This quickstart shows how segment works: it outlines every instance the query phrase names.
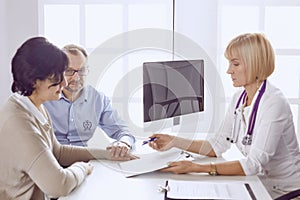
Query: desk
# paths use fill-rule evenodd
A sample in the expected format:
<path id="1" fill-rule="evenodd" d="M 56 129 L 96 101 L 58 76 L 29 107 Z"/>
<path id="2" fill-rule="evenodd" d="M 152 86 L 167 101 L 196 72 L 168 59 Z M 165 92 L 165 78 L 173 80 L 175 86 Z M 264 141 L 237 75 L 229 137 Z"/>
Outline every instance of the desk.
<path id="1" fill-rule="evenodd" d="M 257 199 L 258 200 L 270 200 L 272 199 L 257 176 L 211 176 L 207 174 L 184 174 L 178 175 L 170 173 L 157 172 L 153 172 L 129 178 L 125 178 L 123 174 L 112 169 L 111 165 L 112 161 L 90 161 L 94 166 L 93 173 L 87 177 L 87 178 L 83 183 L 68 196 L 59 198 L 59 200 L 84 200 L 82 199 L 93 200 L 105 199 L 114 200 L 126 199 L 137 200 L 164 200 L 164 193 L 158 192 L 158 185 L 164 185 L 166 180 L 170 179 L 181 180 L 190 180 L 222 182 L 236 182 L 249 183 Z M 201 162 L 205 163 L 213 160 L 217 162 L 220 161 L 219 158 L 203 158 L 195 158 L 195 161 L 201 163 Z"/>

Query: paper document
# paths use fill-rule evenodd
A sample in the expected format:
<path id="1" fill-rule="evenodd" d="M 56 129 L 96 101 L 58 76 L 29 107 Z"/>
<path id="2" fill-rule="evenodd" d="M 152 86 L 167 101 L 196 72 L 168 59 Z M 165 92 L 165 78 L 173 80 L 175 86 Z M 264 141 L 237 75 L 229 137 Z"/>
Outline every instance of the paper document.
<path id="1" fill-rule="evenodd" d="M 252 198 L 246 188 L 245 183 L 239 182 L 224 183 L 220 182 L 211 182 L 191 181 L 168 180 L 168 186 L 167 197 L 171 199 L 228 199 L 235 199 L 251 200 Z"/>
<path id="2" fill-rule="evenodd" d="M 127 177 L 133 176 L 141 174 L 158 170 L 167 167 L 169 162 L 177 161 L 185 159 L 184 158 L 184 157 L 181 150 L 177 149 L 173 149 L 163 152 L 154 152 L 149 154 L 145 154 L 139 155 L 140 159 L 133 160 L 120 163 L 119 164 L 120 169 L 123 174 Z"/>

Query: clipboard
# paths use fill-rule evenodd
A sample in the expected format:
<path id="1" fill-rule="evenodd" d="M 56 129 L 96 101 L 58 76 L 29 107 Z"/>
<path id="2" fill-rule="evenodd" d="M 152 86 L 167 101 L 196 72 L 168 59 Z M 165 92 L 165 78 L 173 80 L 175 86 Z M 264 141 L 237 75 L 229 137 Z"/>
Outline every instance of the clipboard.
<path id="1" fill-rule="evenodd" d="M 240 197 L 236 197 L 236 195 L 232 192 L 231 196 L 227 194 L 222 192 L 218 195 L 215 194 L 210 196 L 205 191 L 202 197 L 202 194 L 187 194 L 187 196 L 182 196 L 180 195 L 176 196 L 176 194 L 168 195 L 171 193 L 172 187 L 168 179 L 167 180 L 164 187 L 160 185 L 159 191 L 164 192 L 164 199 L 167 200 L 191 200 L 218 199 L 222 200 L 227 199 L 240 199 Z M 180 187 L 180 184 L 191 185 L 193 187 L 197 189 L 201 188 L 201 189 L 205 190 L 205 188 L 201 187 L 205 184 L 206 184 L 210 185 L 207 187 L 215 186 L 213 187 L 220 186 L 220 188 L 216 188 L 216 190 L 222 191 L 223 187 L 225 187 L 225 185 L 230 185 L 230 184 L 225 183 L 209 182 L 204 182 L 198 181 L 200 182 L 191 181 L 193 182 L 186 181 L 182 181 L 170 180 L 173 184 L 174 181 Z M 242 196 L 248 196 L 247 200 L 248 199 L 253 200 L 257 200 L 249 184 L 247 183 L 231 183 L 231 185 L 233 185 L 240 186 L 238 187 L 244 191 L 244 193 Z M 174 187 L 173 189 L 177 191 L 181 189 L 179 188 Z M 236 194 L 243 192 L 240 189 Z M 193 192 L 188 190 L 184 192 Z M 184 191 L 188 188 L 183 188 Z M 195 187 L 199 186 L 199 188 Z"/>
<path id="2" fill-rule="evenodd" d="M 164 193 L 164 200 L 178 200 L 178 198 L 170 198 L 167 196 L 168 192 L 170 189 L 169 184 L 168 186 L 168 181 L 167 179 L 165 186 L 166 187 L 161 187 L 161 191 L 162 189 Z M 184 199 L 180 198 L 180 200 L 202 200 L 200 199 Z"/>

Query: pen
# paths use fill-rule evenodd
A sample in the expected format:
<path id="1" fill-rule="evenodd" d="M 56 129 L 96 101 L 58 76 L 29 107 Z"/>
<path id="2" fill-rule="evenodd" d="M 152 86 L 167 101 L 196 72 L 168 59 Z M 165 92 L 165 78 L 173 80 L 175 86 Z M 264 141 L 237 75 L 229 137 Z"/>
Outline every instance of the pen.
<path id="1" fill-rule="evenodd" d="M 148 144 L 148 143 L 156 140 L 158 138 L 154 137 L 152 138 L 148 139 L 150 140 L 143 141 L 142 145 Z"/>

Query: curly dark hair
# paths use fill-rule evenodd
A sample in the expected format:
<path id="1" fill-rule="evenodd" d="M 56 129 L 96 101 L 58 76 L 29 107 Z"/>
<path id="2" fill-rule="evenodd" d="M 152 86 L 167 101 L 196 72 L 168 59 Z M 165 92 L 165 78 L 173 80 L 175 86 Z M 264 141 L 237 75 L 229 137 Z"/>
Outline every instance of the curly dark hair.
<path id="1" fill-rule="evenodd" d="M 25 96 L 30 96 L 35 89 L 34 86 L 36 80 L 45 80 L 50 77 L 56 82 L 52 85 L 57 85 L 61 83 L 64 79 L 64 72 L 68 65 L 68 59 L 65 53 L 57 47 L 49 42 L 46 38 L 42 37 L 34 37 L 26 41 L 19 47 L 12 60 L 11 66 L 12 64 L 13 83 L 11 88 L 12 92 L 17 92 Z"/>

